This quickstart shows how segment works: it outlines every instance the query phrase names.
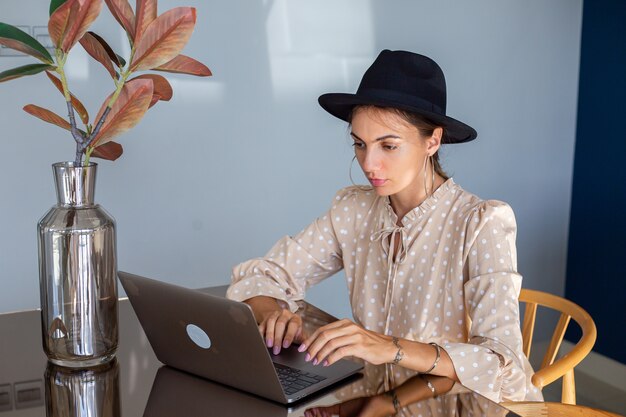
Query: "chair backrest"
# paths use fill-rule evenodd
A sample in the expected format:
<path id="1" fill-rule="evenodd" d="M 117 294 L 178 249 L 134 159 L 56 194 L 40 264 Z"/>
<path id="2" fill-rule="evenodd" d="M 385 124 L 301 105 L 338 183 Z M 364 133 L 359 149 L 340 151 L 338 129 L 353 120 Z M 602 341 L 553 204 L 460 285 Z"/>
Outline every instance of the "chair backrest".
<path id="1" fill-rule="evenodd" d="M 531 348 L 537 309 L 537 306 L 547 307 L 561 313 L 549 345 L 540 367 L 532 377 L 532 383 L 540 389 L 563 376 L 562 397 L 562 402 L 568 404 L 576 404 L 574 373 L 574 367 L 584 359 L 592 349 L 595 343 L 597 335 L 595 323 L 589 314 L 577 304 L 558 296 L 536 290 L 522 289 L 518 301 L 526 303 L 526 307 L 522 325 L 523 350 L 525 355 L 529 358 Z M 568 325 L 572 318 L 582 329 L 582 336 L 570 352 L 555 361 Z"/>

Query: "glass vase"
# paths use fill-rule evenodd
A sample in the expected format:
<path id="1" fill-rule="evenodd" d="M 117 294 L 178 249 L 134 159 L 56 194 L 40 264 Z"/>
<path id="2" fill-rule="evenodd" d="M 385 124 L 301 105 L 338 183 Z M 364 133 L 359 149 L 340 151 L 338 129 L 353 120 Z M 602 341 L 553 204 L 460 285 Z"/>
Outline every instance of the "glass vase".
<path id="1" fill-rule="evenodd" d="M 57 195 L 57 204 L 50 209 L 38 223 L 38 238 L 42 335 L 43 348 L 51 363 L 67 367 L 88 367 L 108 362 L 114 357 L 118 344 L 118 304 L 115 221 L 104 209 L 94 202 L 94 198 L 97 164 L 93 163 L 86 166 L 75 166 L 71 161 L 52 165 Z"/>

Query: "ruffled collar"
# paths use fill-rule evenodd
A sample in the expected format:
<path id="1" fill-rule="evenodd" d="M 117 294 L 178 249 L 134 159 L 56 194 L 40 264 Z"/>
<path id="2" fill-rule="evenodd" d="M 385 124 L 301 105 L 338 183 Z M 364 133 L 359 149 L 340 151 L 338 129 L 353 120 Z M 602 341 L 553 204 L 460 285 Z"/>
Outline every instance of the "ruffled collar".
<path id="1" fill-rule="evenodd" d="M 442 184 L 429 196 L 419 205 L 408 212 L 402 219 L 401 223 L 406 227 L 410 227 L 410 225 L 422 217 L 426 213 L 436 208 L 436 206 L 441 199 L 452 189 L 458 187 L 453 178 L 449 178 Z M 389 215 L 392 225 L 396 225 L 398 218 L 392 207 L 389 196 L 385 196 L 385 202 L 386 210 Z"/>

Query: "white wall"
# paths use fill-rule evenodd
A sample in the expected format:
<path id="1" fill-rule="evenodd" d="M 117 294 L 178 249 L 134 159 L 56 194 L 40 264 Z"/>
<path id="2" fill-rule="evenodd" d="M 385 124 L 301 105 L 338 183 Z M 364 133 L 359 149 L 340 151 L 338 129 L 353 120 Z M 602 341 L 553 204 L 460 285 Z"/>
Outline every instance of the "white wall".
<path id="1" fill-rule="evenodd" d="M 160 12 L 180 4 L 198 7 L 198 25 L 185 53 L 206 63 L 215 73 L 209 80 L 170 75 L 175 94 L 171 102 L 157 104 L 137 127 L 120 139 L 126 150 L 120 161 L 100 163 L 96 198 L 118 221 L 119 268 L 193 287 L 228 283 L 230 267 L 240 261 L 261 255 L 283 234 L 294 234 L 327 208 L 335 190 L 348 184 L 348 169 L 351 153 L 345 124 L 326 114 L 316 103 L 321 92 L 354 92 L 362 74 L 381 49 L 407 49 L 431 56 L 442 66 L 448 81 L 448 113 L 478 129 L 479 139 L 471 144 L 451 146 L 443 152 L 444 166 L 463 187 L 484 197 L 509 201 L 518 217 L 519 267 L 527 286 L 563 294 L 575 127 L 582 0 L 478 0 L 471 2 L 440 1 L 326 0 L 160 0 Z M 0 84 L 1 163 L 0 168 L 0 313 L 39 306 L 36 234 L 36 222 L 55 201 L 50 164 L 74 158 L 73 141 L 65 131 L 32 118 L 20 109 L 30 102 L 64 113 L 64 103 L 43 75 Z M 71 87 L 94 114 L 111 87 L 104 70 L 77 47 L 70 63 Z M 47 1 L 24 0 L 0 3 L 0 20 L 14 24 L 47 25 Z M 349 314 L 342 274 L 312 291 L 311 300 L 341 317 Z M 106 11 L 93 28 L 119 50 L 123 36 Z M 29 63 L 31 58 L 0 57 L 1 70 Z"/>

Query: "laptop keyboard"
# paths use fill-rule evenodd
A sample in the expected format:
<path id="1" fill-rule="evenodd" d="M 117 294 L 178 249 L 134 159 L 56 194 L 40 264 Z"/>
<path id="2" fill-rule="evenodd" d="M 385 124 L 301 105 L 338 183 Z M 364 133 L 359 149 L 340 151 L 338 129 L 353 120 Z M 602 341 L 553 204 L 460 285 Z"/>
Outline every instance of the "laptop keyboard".
<path id="1" fill-rule="evenodd" d="M 286 394 L 290 395 L 302 390 L 318 382 L 325 380 L 326 378 L 322 376 L 285 366 L 280 364 L 274 363 L 280 381 Z"/>

